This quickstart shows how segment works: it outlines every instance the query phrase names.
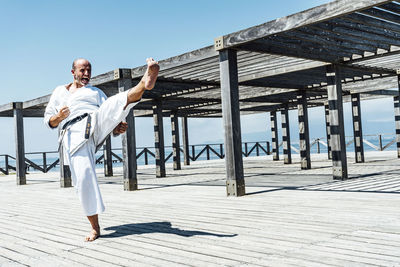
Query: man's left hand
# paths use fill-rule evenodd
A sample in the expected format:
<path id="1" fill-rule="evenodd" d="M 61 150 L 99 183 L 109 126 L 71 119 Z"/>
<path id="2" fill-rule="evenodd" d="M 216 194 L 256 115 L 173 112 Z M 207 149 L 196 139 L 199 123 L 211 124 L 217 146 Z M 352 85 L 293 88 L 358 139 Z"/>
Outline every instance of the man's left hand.
<path id="1" fill-rule="evenodd" d="M 128 127 L 128 124 L 125 122 L 121 122 L 114 128 L 113 133 L 115 135 L 116 135 L 125 133 Z"/>

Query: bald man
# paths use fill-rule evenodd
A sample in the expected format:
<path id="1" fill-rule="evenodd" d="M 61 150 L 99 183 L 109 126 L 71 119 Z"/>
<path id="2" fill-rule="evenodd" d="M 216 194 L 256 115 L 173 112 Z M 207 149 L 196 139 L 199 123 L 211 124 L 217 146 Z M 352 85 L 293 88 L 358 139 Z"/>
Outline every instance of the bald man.
<path id="1" fill-rule="evenodd" d="M 131 89 L 108 98 L 99 88 L 94 87 L 89 84 L 91 76 L 91 65 L 88 60 L 81 58 L 74 60 L 72 67 L 73 82 L 66 85 L 58 86 L 53 92 L 45 111 L 44 122 L 51 129 L 59 128 L 60 132 L 59 142 L 63 147 L 65 158 L 71 169 L 72 183 L 75 188 L 84 211 L 92 227 L 89 235 L 84 240 L 93 241 L 100 236 L 100 228 L 97 214 L 104 212 L 104 206 L 97 180 L 95 165 L 95 154 L 97 150 L 104 142 L 110 133 L 116 135 L 126 132 L 127 124 L 123 121 L 133 106 L 137 104 L 146 90 L 150 90 L 154 87 L 159 71 L 158 62 L 151 58 L 147 59 L 147 70 L 139 83 Z"/>

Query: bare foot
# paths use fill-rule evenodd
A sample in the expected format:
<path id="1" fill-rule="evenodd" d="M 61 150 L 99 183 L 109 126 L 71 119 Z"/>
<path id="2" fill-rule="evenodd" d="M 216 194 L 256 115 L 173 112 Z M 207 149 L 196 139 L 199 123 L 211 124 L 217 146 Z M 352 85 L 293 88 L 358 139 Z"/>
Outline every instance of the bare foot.
<path id="1" fill-rule="evenodd" d="M 90 233 L 85 239 L 86 242 L 91 242 L 97 239 L 100 235 L 100 229 L 97 230 L 93 229 L 92 229 Z"/>
<path id="2" fill-rule="evenodd" d="M 151 90 L 155 85 L 159 71 L 160 68 L 157 61 L 156 61 L 152 58 L 147 58 L 146 60 L 147 64 L 147 68 L 146 72 L 143 77 L 145 84 L 144 86 L 146 90 Z"/>

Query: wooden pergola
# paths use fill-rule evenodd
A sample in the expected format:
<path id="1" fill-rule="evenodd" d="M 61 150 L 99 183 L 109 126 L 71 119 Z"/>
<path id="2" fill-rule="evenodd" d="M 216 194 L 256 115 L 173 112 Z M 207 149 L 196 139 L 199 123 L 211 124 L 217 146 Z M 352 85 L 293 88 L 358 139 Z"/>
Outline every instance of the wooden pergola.
<path id="1" fill-rule="evenodd" d="M 161 70 L 155 88 L 146 94 L 127 119 L 130 128 L 123 137 L 124 172 L 124 190 L 133 190 L 137 189 L 134 116 L 154 116 L 157 177 L 165 177 L 164 145 L 162 117 L 171 116 L 174 153 L 174 169 L 180 169 L 178 117 L 182 117 L 184 153 L 188 154 L 187 117 L 223 117 L 225 133 L 225 157 L 228 195 L 240 196 L 245 194 L 240 125 L 240 115 L 270 112 L 272 137 L 273 158 L 278 161 L 277 111 L 282 117 L 284 163 L 291 163 L 290 141 L 288 111 L 298 108 L 301 164 L 302 170 L 311 168 L 308 122 L 308 107 L 325 106 L 329 149 L 333 164 L 333 179 L 348 179 L 342 102 L 352 102 L 356 162 L 364 162 L 360 100 L 392 96 L 395 103 L 397 146 L 400 147 L 400 111 L 398 90 L 387 90 L 399 87 L 400 38 L 400 4 L 396 1 L 362 0 L 339 0 L 240 31 L 216 38 L 213 45 L 160 61 Z M 42 117 L 50 94 L 30 101 L 9 103 L 0 107 L 0 117 L 14 117 L 16 122 L 17 178 L 19 184 L 25 184 L 22 117 Z M 117 69 L 92 78 L 91 84 L 100 88 L 109 96 L 128 89 L 138 82 L 145 71 L 145 65 L 131 69 Z"/>

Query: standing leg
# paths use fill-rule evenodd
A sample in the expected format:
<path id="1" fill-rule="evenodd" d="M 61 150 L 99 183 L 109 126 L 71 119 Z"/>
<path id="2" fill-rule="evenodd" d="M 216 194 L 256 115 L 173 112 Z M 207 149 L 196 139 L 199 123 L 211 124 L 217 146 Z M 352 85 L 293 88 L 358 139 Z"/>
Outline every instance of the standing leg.
<path id="1" fill-rule="evenodd" d="M 94 139 L 90 138 L 87 142 L 72 155 L 70 153 L 66 153 L 69 158 L 71 173 L 74 185 L 85 214 L 91 224 L 92 228 L 90 234 L 86 237 L 85 241 L 94 241 L 100 234 L 100 229 L 98 221 L 98 214 L 102 213 L 105 210 L 102 198 L 97 179 L 95 167 L 95 152 Z"/>

